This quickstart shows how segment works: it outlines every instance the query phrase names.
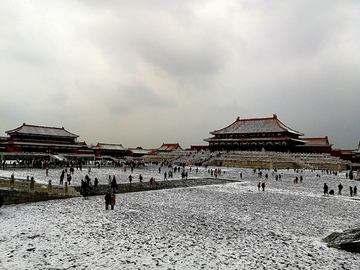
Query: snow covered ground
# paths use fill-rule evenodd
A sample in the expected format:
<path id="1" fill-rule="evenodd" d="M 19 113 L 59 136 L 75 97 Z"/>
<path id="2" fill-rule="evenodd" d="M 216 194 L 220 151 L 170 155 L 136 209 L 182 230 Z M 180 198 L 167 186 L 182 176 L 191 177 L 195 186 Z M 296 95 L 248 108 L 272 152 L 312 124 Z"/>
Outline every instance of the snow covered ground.
<path id="1" fill-rule="evenodd" d="M 206 269 L 360 269 L 360 255 L 328 247 L 321 239 L 333 232 L 360 227 L 359 197 L 349 197 L 349 186 L 359 185 L 359 181 L 351 181 L 345 178 L 345 171 L 337 175 L 308 170 L 302 173 L 304 179 L 302 183 L 294 184 L 293 179 L 300 174 L 291 170 L 280 170 L 282 181 L 274 181 L 271 171 L 264 171 L 262 179 L 255 175 L 249 169 L 231 168 L 223 168 L 221 178 L 240 179 L 239 174 L 243 173 L 243 182 L 236 182 L 228 184 L 121 194 L 117 194 L 117 203 L 114 210 L 104 211 L 104 196 L 51 201 L 5 206 L 0 209 L 0 269 Z M 127 171 L 108 169 L 91 170 L 91 177 L 99 176 L 100 181 L 106 183 L 109 174 L 117 176 L 118 181 L 127 181 Z M 140 172 L 146 178 L 154 175 L 160 181 L 163 177 L 163 171 L 159 174 L 158 167 L 148 167 L 135 170 L 132 174 L 136 180 Z M 344 185 L 343 195 L 322 196 L 324 182 L 337 193 L 337 186 L 340 182 Z M 47 182 L 44 171 L 32 170 L 35 180 Z M 197 176 L 193 167 L 190 177 L 209 177 L 207 170 L 200 168 Z M 266 182 L 265 192 L 257 190 L 257 182 Z M 76 171 L 74 177 L 76 182 L 81 180 L 81 172 Z M 60 172 L 50 171 L 49 177 L 53 172 L 57 179 Z M 269 179 L 265 181 L 264 173 L 269 173 Z M 22 171 L 13 171 L 18 178 Z"/>

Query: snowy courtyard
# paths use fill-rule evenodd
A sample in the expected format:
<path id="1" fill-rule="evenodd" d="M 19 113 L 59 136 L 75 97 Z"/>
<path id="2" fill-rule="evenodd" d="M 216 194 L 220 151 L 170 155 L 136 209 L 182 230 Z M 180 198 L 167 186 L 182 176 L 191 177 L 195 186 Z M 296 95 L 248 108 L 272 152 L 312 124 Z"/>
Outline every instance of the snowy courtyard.
<path id="1" fill-rule="evenodd" d="M 85 199 L 81 197 L 71 199 L 3 206 L 0 210 L 0 269 L 228 269 L 360 269 L 360 255 L 329 247 L 321 240 L 333 232 L 360 227 L 359 197 L 350 197 L 349 186 L 360 186 L 358 181 L 348 180 L 343 172 L 337 174 L 315 171 L 296 172 L 292 170 L 278 170 L 282 177 L 281 181 L 276 181 L 271 171 L 264 171 L 261 178 L 249 169 L 233 168 L 222 168 L 221 178 L 243 181 L 227 184 L 121 194 L 117 194 L 115 210 L 105 211 L 103 195 Z M 119 182 L 126 182 L 130 172 L 136 181 L 140 172 L 146 178 L 153 176 L 162 181 L 165 168 L 159 174 L 157 166 L 125 171 L 119 168 L 91 169 L 90 178 L 96 177 L 105 184 L 109 175 L 116 175 Z M 1 171 L 0 175 L 14 173 L 17 179 L 32 173 L 37 181 L 47 183 L 49 178 L 58 179 L 60 170 L 50 170 L 47 178 L 44 170 Z M 189 178 L 210 177 L 208 169 L 192 167 Z M 74 173 L 74 184 L 78 184 L 88 171 L 84 169 Z M 324 182 L 335 191 L 335 196 L 323 195 Z M 265 192 L 257 189 L 258 182 L 266 182 Z M 342 195 L 338 195 L 337 187 L 340 182 L 344 187 Z M 293 180 L 301 175 L 304 181 L 295 184 Z M 181 174 L 175 174 L 173 179 L 178 179 Z M 265 180 L 266 172 L 270 177 Z"/>

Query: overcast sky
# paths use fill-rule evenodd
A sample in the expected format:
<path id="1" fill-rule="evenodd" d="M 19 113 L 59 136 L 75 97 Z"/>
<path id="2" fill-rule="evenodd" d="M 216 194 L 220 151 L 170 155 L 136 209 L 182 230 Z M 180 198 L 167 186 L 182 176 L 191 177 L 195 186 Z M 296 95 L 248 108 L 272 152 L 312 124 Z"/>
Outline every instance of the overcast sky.
<path id="1" fill-rule="evenodd" d="M 305 137 L 328 137 L 335 148 L 356 149 L 360 140 L 360 1 L 305 0 L 283 1 L 230 1 L 150 0 L 108 1 L 73 0 L 65 1 L 31 1 L 1 0 L 0 8 L 0 136 L 6 136 L 5 131 L 19 127 L 24 123 L 33 125 L 62 127 L 80 136 L 77 140 L 95 144 L 99 142 L 120 143 L 125 147 L 157 148 L 163 143 L 179 143 L 184 148 L 194 145 L 208 145 L 202 140 L 211 136 L 209 132 L 226 127 L 238 118 L 257 118 L 277 116 L 284 124 L 305 134 Z"/>

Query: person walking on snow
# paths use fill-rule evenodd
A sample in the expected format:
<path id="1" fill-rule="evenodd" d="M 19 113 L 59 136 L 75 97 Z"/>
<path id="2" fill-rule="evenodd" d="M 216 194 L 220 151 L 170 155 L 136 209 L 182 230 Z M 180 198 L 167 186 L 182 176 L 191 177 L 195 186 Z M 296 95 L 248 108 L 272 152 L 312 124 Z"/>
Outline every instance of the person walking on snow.
<path id="1" fill-rule="evenodd" d="M 326 183 L 324 183 L 324 195 L 326 195 L 327 194 L 328 196 L 328 187 Z"/>
<path id="2" fill-rule="evenodd" d="M 108 191 L 106 195 L 105 196 L 105 210 L 108 210 L 109 204 L 110 206 L 111 199 L 111 195 L 109 191 Z"/>
<path id="3" fill-rule="evenodd" d="M 112 191 L 110 204 L 111 206 L 111 210 L 114 210 L 115 203 L 115 199 L 116 199 L 115 197 L 115 193 L 113 192 Z"/>
<path id="4" fill-rule="evenodd" d="M 340 183 L 338 186 L 338 190 L 339 190 L 338 194 L 341 195 L 341 192 L 343 188 L 342 184 Z"/>

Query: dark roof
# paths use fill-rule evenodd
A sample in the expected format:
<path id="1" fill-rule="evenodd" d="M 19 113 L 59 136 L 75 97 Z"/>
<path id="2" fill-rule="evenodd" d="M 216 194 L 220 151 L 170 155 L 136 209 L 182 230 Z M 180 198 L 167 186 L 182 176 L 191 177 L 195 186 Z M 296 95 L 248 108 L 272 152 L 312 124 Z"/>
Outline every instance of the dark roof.
<path id="1" fill-rule="evenodd" d="M 283 124 L 280 120 L 278 120 L 276 114 L 271 118 L 244 119 L 237 118 L 235 122 L 228 126 L 222 129 L 211 132 L 209 133 L 217 136 L 217 134 L 221 135 L 230 134 L 241 134 L 262 133 L 278 133 L 287 131 L 287 132 L 295 134 L 299 136 L 305 135 L 297 131 L 292 129 Z"/>
<path id="2" fill-rule="evenodd" d="M 305 141 L 306 141 L 306 144 L 303 146 L 307 147 L 322 146 L 322 147 L 326 146 L 329 147 L 333 145 L 331 144 L 330 144 L 327 136 L 323 137 L 317 138 L 300 138 Z"/>
<path id="3" fill-rule="evenodd" d="M 165 144 L 165 143 L 157 150 L 160 151 L 172 151 L 178 149 L 182 149 L 178 143 L 172 144 Z"/>
<path id="4" fill-rule="evenodd" d="M 273 141 L 292 141 L 304 144 L 307 142 L 301 139 L 295 139 L 289 136 L 282 136 L 280 137 L 260 137 L 240 138 L 218 138 L 214 137 L 206 139 L 204 139 L 204 141 L 211 142 L 256 142 L 260 141 L 264 142 Z"/>
<path id="5" fill-rule="evenodd" d="M 155 149 L 149 153 L 151 155 L 158 154 L 159 151 L 166 152 L 171 152 L 171 151 L 179 149 L 182 150 L 181 146 L 178 144 L 180 143 L 168 144 L 163 143 L 163 145 L 157 149 Z"/>
<path id="6" fill-rule="evenodd" d="M 123 151 L 127 150 L 121 145 L 123 144 L 117 144 L 103 143 L 99 143 L 93 148 L 101 150 L 122 151 Z"/>
<path id="7" fill-rule="evenodd" d="M 71 133 L 64 129 L 64 127 L 60 128 L 52 127 L 38 126 L 32 125 L 28 125 L 24 123 L 23 125 L 15 129 L 7 131 L 5 132 L 9 135 L 15 134 L 30 135 L 47 136 L 56 137 L 60 137 L 75 138 L 79 137 L 78 135 Z"/>

